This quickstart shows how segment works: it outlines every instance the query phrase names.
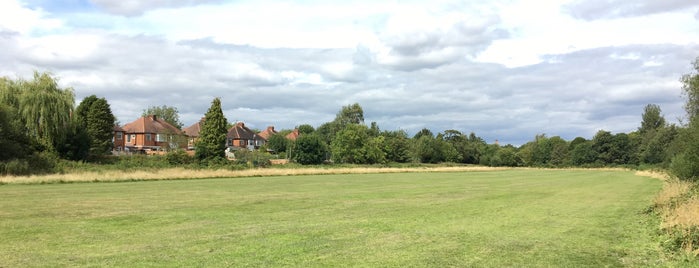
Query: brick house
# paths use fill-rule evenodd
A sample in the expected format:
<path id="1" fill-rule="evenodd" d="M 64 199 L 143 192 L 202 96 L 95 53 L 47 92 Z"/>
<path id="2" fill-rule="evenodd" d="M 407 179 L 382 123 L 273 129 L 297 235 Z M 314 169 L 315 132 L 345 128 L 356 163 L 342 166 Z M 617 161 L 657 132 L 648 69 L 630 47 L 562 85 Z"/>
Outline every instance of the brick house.
<path id="1" fill-rule="evenodd" d="M 117 125 L 115 125 L 113 129 L 113 150 L 116 151 L 123 151 L 125 148 L 125 130 Z"/>
<path id="2" fill-rule="evenodd" d="M 263 139 L 253 131 L 246 127 L 243 122 L 237 122 L 234 126 L 230 128 L 227 134 L 227 146 L 235 150 L 243 148 L 250 150 L 258 149 L 262 145 L 263 145 L 265 140 Z"/>
<path id="3" fill-rule="evenodd" d="M 285 136 L 288 139 L 294 141 L 299 137 L 300 133 L 298 128 L 296 128 L 290 133 Z"/>
<path id="4" fill-rule="evenodd" d="M 195 145 L 198 140 L 201 129 L 206 118 L 202 118 L 201 120 L 194 124 L 190 126 L 183 129 L 183 131 L 187 136 L 187 149 L 192 151 L 195 147 Z"/>
<path id="5" fill-rule="evenodd" d="M 159 150 L 177 148 L 186 148 L 185 134 L 179 129 L 154 115 L 147 115 L 123 126 L 125 137 L 125 148 L 133 150 Z"/>
<path id="6" fill-rule="evenodd" d="M 258 133 L 258 136 L 263 139 L 264 139 L 265 142 L 268 141 L 271 136 L 278 133 L 274 128 L 274 126 L 268 126 L 267 129 L 264 130 Z"/>

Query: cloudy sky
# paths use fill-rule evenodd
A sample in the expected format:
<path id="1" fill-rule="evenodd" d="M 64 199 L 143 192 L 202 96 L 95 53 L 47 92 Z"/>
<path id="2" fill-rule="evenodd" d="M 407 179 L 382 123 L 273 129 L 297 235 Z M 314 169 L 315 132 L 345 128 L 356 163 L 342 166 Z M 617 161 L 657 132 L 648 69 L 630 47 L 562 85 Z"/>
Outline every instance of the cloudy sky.
<path id="1" fill-rule="evenodd" d="M 0 5 L 0 76 L 31 78 L 33 70 L 53 72 L 63 87 L 73 87 L 78 101 L 91 94 L 106 98 L 121 124 L 135 120 L 148 106 L 167 105 L 179 108 L 184 125 L 190 125 L 204 115 L 214 97 L 221 97 L 225 114 L 229 121 L 242 121 L 254 128 L 263 129 L 269 124 L 281 129 L 307 124 L 317 126 L 332 119 L 342 106 L 357 102 L 364 108 L 366 122 L 376 121 L 385 130 L 403 129 L 412 134 L 425 127 L 436 133 L 449 129 L 473 132 L 491 142 L 522 144 L 539 133 L 571 139 L 579 135 L 590 139 L 598 129 L 625 133 L 638 128 L 643 107 L 651 102 L 660 105 L 668 121 L 675 122 L 683 116 L 680 75 L 692 72 L 691 63 L 699 54 L 699 0 L 600 0 L 384 1 L 342 1 L 110 0 L 1 0 Z"/>

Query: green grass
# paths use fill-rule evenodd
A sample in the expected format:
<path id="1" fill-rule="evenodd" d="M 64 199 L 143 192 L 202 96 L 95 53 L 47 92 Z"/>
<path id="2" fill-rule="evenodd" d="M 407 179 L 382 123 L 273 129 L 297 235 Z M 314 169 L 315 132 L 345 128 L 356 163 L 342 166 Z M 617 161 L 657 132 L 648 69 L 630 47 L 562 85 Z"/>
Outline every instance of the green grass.
<path id="1" fill-rule="evenodd" d="M 195 180 L 0 186 L 0 267 L 55 266 L 171 266 L 338 267 L 354 266 L 371 267 L 568 267 L 643 266 L 668 265 L 662 257 L 657 234 L 657 224 L 652 215 L 642 213 L 662 186 L 659 180 L 637 176 L 624 171 L 522 170 L 478 172 L 324 175 Z"/>

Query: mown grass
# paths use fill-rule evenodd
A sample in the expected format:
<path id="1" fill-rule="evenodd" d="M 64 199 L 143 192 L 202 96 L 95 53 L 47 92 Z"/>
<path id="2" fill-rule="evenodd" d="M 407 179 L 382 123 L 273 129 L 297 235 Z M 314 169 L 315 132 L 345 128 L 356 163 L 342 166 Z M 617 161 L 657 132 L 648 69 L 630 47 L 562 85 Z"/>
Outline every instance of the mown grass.
<path id="1" fill-rule="evenodd" d="M 677 265 L 662 258 L 657 233 L 659 223 L 649 214 L 643 214 L 662 185 L 660 180 L 636 176 L 628 171 L 535 170 L 516 169 L 487 171 L 420 173 L 310 175 L 224 179 L 33 185 L 0 185 L 0 267 L 52 266 L 138 266 L 329 267 L 504 267 L 595 267 Z"/>

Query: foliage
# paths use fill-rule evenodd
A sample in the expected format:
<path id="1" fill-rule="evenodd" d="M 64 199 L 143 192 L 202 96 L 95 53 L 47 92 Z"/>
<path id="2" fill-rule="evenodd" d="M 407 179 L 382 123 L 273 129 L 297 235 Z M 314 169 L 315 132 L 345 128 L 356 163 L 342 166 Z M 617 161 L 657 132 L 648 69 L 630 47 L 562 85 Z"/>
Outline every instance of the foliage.
<path id="1" fill-rule="evenodd" d="M 688 98 L 685 104 L 685 109 L 691 122 L 696 120 L 695 119 L 699 114 L 699 56 L 692 62 L 694 73 L 686 74 L 681 77 L 680 80 L 682 83 L 683 94 Z"/>
<path id="2" fill-rule="evenodd" d="M 397 131 L 385 131 L 380 135 L 385 139 L 383 141 L 385 157 L 387 161 L 401 163 L 409 162 L 411 158 L 410 157 L 410 141 L 406 132 L 401 130 Z"/>
<path id="3" fill-rule="evenodd" d="M 41 73 L 35 72 L 33 79 L 29 81 L 21 80 L 16 83 L 7 83 L 12 86 L 4 87 L 3 100 L 7 105 L 15 105 L 13 108 L 17 111 L 26 133 L 47 151 L 54 151 L 60 141 L 62 141 L 67 133 L 69 124 L 70 116 L 73 111 L 74 99 L 73 89 L 69 88 L 64 89 L 58 88 L 57 79 L 52 77 L 50 73 Z"/>
<path id="4" fill-rule="evenodd" d="M 165 121 L 179 129 L 183 128 L 183 124 L 180 120 L 179 116 L 179 112 L 177 108 L 171 106 L 164 105 L 160 106 L 152 106 L 142 111 L 142 116 L 145 117 L 149 115 L 155 115 L 159 118 Z"/>
<path id="5" fill-rule="evenodd" d="M 186 165 L 193 163 L 193 159 L 194 160 L 191 156 L 187 154 L 187 152 L 181 149 L 176 149 L 178 150 L 173 150 L 168 152 L 165 156 L 166 161 L 171 165 L 173 166 Z"/>
<path id="6" fill-rule="evenodd" d="M 369 130 L 365 125 L 354 124 L 350 124 L 338 132 L 331 145 L 332 158 L 334 162 L 339 163 L 364 164 L 383 163 L 385 160 L 385 154 L 383 150 L 384 137 L 370 137 Z"/>
<path id="7" fill-rule="evenodd" d="M 639 128 L 639 133 L 644 134 L 650 131 L 655 131 L 665 126 L 666 124 L 665 118 L 661 114 L 661 109 L 659 105 L 653 104 L 649 104 L 645 106 L 644 111 L 642 115 L 642 120 L 641 125 Z"/>
<path id="8" fill-rule="evenodd" d="M 284 134 L 280 132 L 281 133 L 276 133 L 270 136 L 265 144 L 268 148 L 276 153 L 280 153 L 287 152 L 287 148 L 289 145 L 290 141 L 286 138 Z"/>
<path id="9" fill-rule="evenodd" d="M 4 104 L 0 103 L 0 161 L 4 161 L 23 157 L 30 153 L 31 149 L 29 139 L 21 129 L 20 127 L 20 123 L 15 117 L 15 113 L 12 108 Z"/>
<path id="10" fill-rule="evenodd" d="M 218 158 L 225 159 L 226 139 L 228 122 L 223 113 L 221 106 L 221 102 L 219 98 L 214 98 L 210 107 L 205 115 L 205 119 L 201 127 L 200 136 L 196 146 L 196 157 L 200 160 L 209 160 L 213 158 Z"/>
<path id="11" fill-rule="evenodd" d="M 298 130 L 300 134 L 310 134 L 314 132 L 315 130 L 312 125 L 307 124 L 303 124 L 299 126 L 298 125 Z"/>
<path id="12" fill-rule="evenodd" d="M 363 124 L 364 120 L 363 109 L 358 103 L 355 103 L 350 105 L 344 106 L 342 107 L 340 112 L 338 112 L 334 121 L 338 123 L 342 127 L 351 124 Z"/>
<path id="13" fill-rule="evenodd" d="M 293 151 L 293 159 L 298 163 L 304 165 L 317 164 L 321 164 L 325 159 L 327 151 L 327 146 L 318 135 L 314 134 L 304 135 L 299 136 L 294 144 Z"/>
<path id="14" fill-rule="evenodd" d="M 111 110 L 110 106 L 105 98 L 98 98 L 94 95 L 86 97 L 76 110 L 80 112 L 76 117 L 76 124 L 80 127 L 84 127 L 88 138 L 89 148 L 90 155 L 104 155 L 109 153 L 113 147 L 112 138 L 113 140 L 113 131 L 115 123 L 115 118 Z"/>

